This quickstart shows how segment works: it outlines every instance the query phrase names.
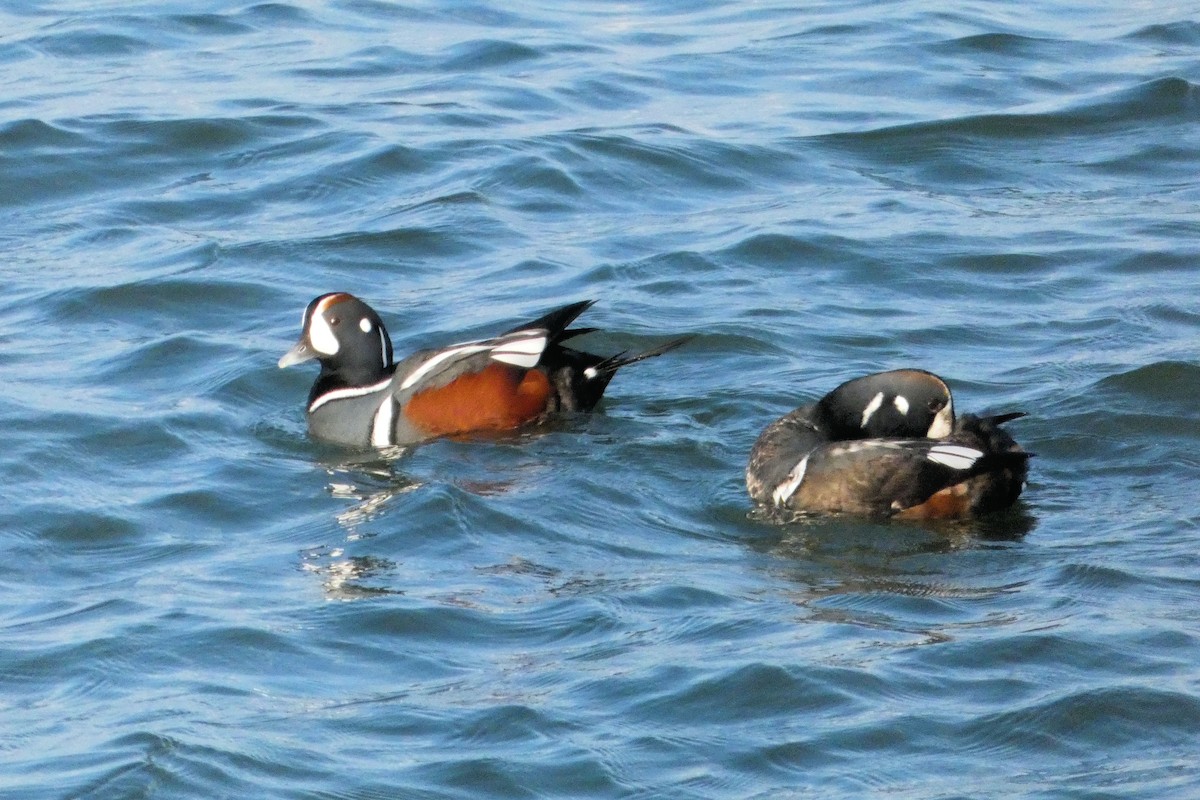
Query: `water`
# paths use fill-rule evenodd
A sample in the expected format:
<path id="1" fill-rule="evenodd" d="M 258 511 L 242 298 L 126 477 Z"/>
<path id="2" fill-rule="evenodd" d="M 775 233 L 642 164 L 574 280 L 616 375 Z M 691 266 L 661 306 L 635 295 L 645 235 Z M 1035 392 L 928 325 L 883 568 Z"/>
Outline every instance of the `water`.
<path id="1" fill-rule="evenodd" d="M 0 796 L 7 798 L 721 798 L 1200 797 L 1200 581 L 1198 567 L 1200 252 L 1200 27 L 1192 4 L 696 3 L 81 2 L 4 3 L 0 12 L 0 336 L 3 503 L 0 639 Z M 363 295 L 388 321 L 398 352 L 493 333 L 564 302 L 595 297 L 593 348 L 615 352 L 695 332 L 689 347 L 618 375 L 603 412 L 497 442 L 437 442 L 399 457 L 357 456 L 307 441 L 301 409 L 312 372 L 275 369 L 311 296 L 337 288 Z M 753 437 L 772 418 L 861 372 L 909 365 L 929 367 L 949 379 L 962 409 L 1030 411 L 1010 428 L 1036 457 L 1028 495 L 1014 512 L 968 525 L 926 527 L 830 521 L 777 527 L 751 518 L 740 475 Z"/>

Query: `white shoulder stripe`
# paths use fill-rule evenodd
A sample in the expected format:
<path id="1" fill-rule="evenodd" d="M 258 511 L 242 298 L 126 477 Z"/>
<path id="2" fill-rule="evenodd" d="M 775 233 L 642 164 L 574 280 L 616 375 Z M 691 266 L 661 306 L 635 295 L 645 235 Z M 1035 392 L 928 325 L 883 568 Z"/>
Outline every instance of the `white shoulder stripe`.
<path id="1" fill-rule="evenodd" d="M 786 480 L 775 488 L 772 494 L 772 499 L 776 506 L 783 506 L 790 497 L 794 495 L 802 483 L 807 467 L 808 456 L 806 455 L 790 472 Z"/>
<path id="2" fill-rule="evenodd" d="M 466 356 L 490 349 L 489 345 L 477 343 L 469 343 L 449 348 L 434 354 L 410 373 L 399 386 L 400 390 L 408 389 L 432 372 L 437 366 L 449 360 Z"/>
<path id="3" fill-rule="evenodd" d="M 928 451 L 927 456 L 930 460 L 956 470 L 966 470 L 973 466 L 976 461 L 984 455 L 982 451 L 972 448 L 958 445 L 944 444 L 935 446 Z"/>
<path id="4" fill-rule="evenodd" d="M 386 447 L 393 444 L 393 422 L 396 404 L 393 396 L 389 395 L 383 401 L 377 410 L 374 416 L 370 438 L 371 445 L 377 447 Z"/>
<path id="5" fill-rule="evenodd" d="M 329 391 L 315 399 L 309 406 L 308 411 L 313 412 L 328 402 L 335 400 L 345 399 L 363 396 L 386 389 L 391 383 L 390 377 L 376 384 L 362 387 L 351 387 Z"/>

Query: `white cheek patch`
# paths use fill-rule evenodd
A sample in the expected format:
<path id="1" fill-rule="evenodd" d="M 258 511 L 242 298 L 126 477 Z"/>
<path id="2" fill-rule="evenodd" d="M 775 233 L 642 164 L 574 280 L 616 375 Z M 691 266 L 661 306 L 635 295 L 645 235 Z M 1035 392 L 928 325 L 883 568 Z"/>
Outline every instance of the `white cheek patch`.
<path id="1" fill-rule="evenodd" d="M 944 408 L 938 412 L 930 426 L 927 433 L 927 438 L 943 438 L 949 435 L 953 431 L 954 417 L 953 403 L 951 399 Z"/>
<path id="2" fill-rule="evenodd" d="M 776 506 L 783 506 L 799 488 L 802 482 L 806 471 L 808 456 L 805 456 L 790 472 L 786 480 L 775 488 L 771 498 Z"/>
<path id="3" fill-rule="evenodd" d="M 360 329 L 365 333 L 370 333 L 373 327 L 371 321 L 365 317 L 360 320 L 359 325 Z"/>
<path id="4" fill-rule="evenodd" d="M 883 405 L 884 396 L 884 392 L 878 392 L 872 399 L 865 408 L 862 415 L 861 426 L 865 428 L 873 415 Z"/>
<path id="5" fill-rule="evenodd" d="M 930 449 L 927 454 L 928 459 L 951 469 L 964 471 L 970 469 L 978 459 L 985 454 L 981 451 L 976 449 L 958 445 L 937 445 Z"/>
<path id="6" fill-rule="evenodd" d="M 509 364 L 526 369 L 530 369 L 537 365 L 547 344 L 547 338 L 543 333 L 532 336 L 507 341 L 495 347 L 489 355 L 494 360 Z"/>
<path id="7" fill-rule="evenodd" d="M 315 351 L 326 356 L 335 355 L 341 348 L 331 326 L 320 312 L 313 314 L 309 327 L 309 341 Z"/>
<path id="8" fill-rule="evenodd" d="M 901 395 L 897 395 L 893 400 L 893 405 L 901 415 L 907 415 L 910 405 L 907 399 Z"/>
<path id="9" fill-rule="evenodd" d="M 585 378 L 589 380 L 593 380 L 597 377 L 599 373 L 595 367 L 587 367 L 583 373 Z"/>

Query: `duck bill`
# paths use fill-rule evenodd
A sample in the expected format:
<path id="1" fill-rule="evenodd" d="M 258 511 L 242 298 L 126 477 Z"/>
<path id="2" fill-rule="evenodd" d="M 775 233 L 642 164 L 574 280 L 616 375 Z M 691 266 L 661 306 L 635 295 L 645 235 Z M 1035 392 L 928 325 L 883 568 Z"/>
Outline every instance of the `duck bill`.
<path id="1" fill-rule="evenodd" d="M 278 368 L 284 368 L 316 358 L 317 354 L 310 345 L 306 337 L 298 341 L 294 347 L 293 347 L 278 360 Z"/>

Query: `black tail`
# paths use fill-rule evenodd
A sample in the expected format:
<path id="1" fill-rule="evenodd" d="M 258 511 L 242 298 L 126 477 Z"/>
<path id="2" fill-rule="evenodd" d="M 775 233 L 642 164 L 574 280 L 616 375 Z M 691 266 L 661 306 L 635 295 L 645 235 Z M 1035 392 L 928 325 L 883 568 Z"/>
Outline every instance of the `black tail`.
<path id="1" fill-rule="evenodd" d="M 1027 416 L 1027 412 L 1017 411 L 982 417 L 978 418 L 982 423 L 998 426 L 1013 420 Z"/>
<path id="2" fill-rule="evenodd" d="M 622 353 L 612 356 L 604 357 L 560 345 L 548 349 L 540 366 L 550 378 L 556 390 L 558 410 L 589 411 L 597 405 L 612 378 L 621 367 L 661 355 L 682 345 L 694 337 L 684 336 L 633 355 Z"/>
<path id="3" fill-rule="evenodd" d="M 1036 454 L 1022 450 L 987 453 L 976 462 L 975 467 L 971 472 L 971 476 L 1006 469 L 1022 470 L 1027 469 L 1027 461 Z"/>
<path id="4" fill-rule="evenodd" d="M 534 320 L 517 326 L 505 332 L 505 334 L 534 329 L 543 329 L 550 332 L 550 341 L 554 343 L 593 329 L 581 329 L 577 331 L 567 331 L 567 327 L 586 310 L 594 304 L 595 300 L 584 300 L 562 307 Z"/>
<path id="5" fill-rule="evenodd" d="M 1022 411 L 977 418 L 968 414 L 959 419 L 961 424 L 951 438 L 956 442 L 979 448 L 987 454 L 976 463 L 987 475 L 979 477 L 967 484 L 973 512 L 978 513 L 1004 508 L 1014 503 L 1024 489 L 1028 473 L 1029 460 L 1034 454 L 1024 450 L 1001 425 L 1025 415 Z"/>
<path id="6" fill-rule="evenodd" d="M 956 424 L 955 431 L 950 438 L 956 442 L 972 446 L 989 453 L 1024 452 L 1008 432 L 999 426 L 1007 422 L 1026 416 L 1026 412 L 1011 412 L 996 415 L 980 417 L 972 414 L 963 414 Z"/>
<path id="7" fill-rule="evenodd" d="M 610 376 L 622 367 L 664 354 L 681 346 L 694 338 L 693 334 L 674 339 L 655 347 L 632 356 L 628 356 L 626 351 L 609 357 L 598 362 L 590 367 L 598 373 L 606 373 Z"/>

